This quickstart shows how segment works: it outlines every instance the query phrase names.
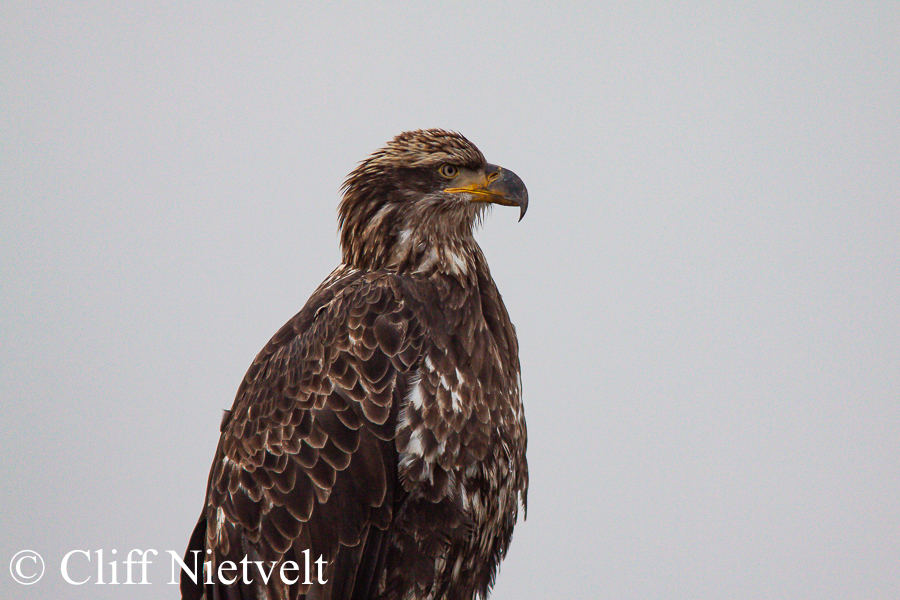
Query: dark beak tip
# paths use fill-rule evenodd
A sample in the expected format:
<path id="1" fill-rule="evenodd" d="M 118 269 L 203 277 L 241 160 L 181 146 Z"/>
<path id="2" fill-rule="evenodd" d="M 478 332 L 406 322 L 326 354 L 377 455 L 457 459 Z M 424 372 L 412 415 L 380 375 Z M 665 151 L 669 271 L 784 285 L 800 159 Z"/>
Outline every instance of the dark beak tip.
<path id="1" fill-rule="evenodd" d="M 520 207 L 520 212 L 519 221 L 521 221 L 527 211 L 529 198 L 527 189 L 523 181 L 513 172 L 506 169 L 501 169 L 503 185 L 509 193 L 509 197 Z"/>
<path id="2" fill-rule="evenodd" d="M 524 216 L 528 207 L 528 191 L 523 181 L 513 171 L 494 165 L 486 165 L 488 170 L 498 175 L 488 187 L 505 198 L 504 204 L 510 204 L 520 206 L 520 211 L 519 222 Z"/>

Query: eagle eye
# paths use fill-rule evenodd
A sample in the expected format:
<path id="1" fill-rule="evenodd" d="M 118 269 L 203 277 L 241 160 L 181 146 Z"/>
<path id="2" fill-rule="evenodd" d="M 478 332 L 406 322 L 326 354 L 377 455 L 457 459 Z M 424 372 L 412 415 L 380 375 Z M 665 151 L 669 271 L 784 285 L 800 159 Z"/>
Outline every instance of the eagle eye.
<path id="1" fill-rule="evenodd" d="M 455 165 L 449 164 L 445 164 L 440 167 L 439 172 L 441 176 L 447 179 L 451 179 L 455 177 L 459 173 L 459 169 Z"/>

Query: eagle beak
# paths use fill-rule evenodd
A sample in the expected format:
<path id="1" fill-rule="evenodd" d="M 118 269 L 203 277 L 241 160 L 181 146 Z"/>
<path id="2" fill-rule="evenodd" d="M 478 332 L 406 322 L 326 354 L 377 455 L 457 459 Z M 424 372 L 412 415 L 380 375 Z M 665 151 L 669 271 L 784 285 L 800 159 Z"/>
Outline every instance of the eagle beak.
<path id="1" fill-rule="evenodd" d="M 520 210 L 519 222 L 523 218 L 528 206 L 528 192 L 523 182 L 516 174 L 511 171 L 495 165 L 487 164 L 484 170 L 484 178 L 461 187 L 451 187 L 444 191 L 452 193 L 467 193 L 472 195 L 471 202 L 485 202 L 509 206 L 518 206 Z"/>
<path id="2" fill-rule="evenodd" d="M 490 201 L 507 206 L 518 206 L 520 210 L 520 222 L 528 208 L 528 192 L 523 182 L 514 172 L 495 165 L 488 164 L 484 169 L 489 183 L 485 189 L 496 199 Z"/>

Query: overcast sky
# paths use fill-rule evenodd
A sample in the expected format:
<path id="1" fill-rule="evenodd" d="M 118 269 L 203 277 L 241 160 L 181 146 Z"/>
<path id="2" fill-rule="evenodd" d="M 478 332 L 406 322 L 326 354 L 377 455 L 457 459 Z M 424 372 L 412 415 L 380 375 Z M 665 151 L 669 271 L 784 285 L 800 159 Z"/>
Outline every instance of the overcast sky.
<path id="1" fill-rule="evenodd" d="M 451 4 L 268 3 L 265 9 L 239 3 L 85 2 L 4 2 L 0 10 L 0 303 L 0 475 L 0 596 L 7 598 L 175 598 L 164 550 L 183 551 L 200 511 L 221 417 L 254 355 L 338 263 L 335 211 L 342 180 L 358 162 L 401 130 L 436 126 L 463 132 L 491 161 L 519 173 L 531 193 L 528 215 L 497 207 L 477 236 L 520 336 L 531 473 L 528 519 L 520 522 L 491 598 L 734 599 L 899 598 L 900 594 L 900 68 L 900 3 L 665 3 L 647 9 L 633 3 Z M 73 575 L 93 581 L 77 588 L 63 581 L 59 563 L 70 550 L 116 551 L 158 549 L 148 586 L 95 586 L 97 557 L 73 559 Z M 14 583 L 6 567 L 15 552 L 27 548 L 41 553 L 48 567 L 43 579 L 28 588 Z"/>

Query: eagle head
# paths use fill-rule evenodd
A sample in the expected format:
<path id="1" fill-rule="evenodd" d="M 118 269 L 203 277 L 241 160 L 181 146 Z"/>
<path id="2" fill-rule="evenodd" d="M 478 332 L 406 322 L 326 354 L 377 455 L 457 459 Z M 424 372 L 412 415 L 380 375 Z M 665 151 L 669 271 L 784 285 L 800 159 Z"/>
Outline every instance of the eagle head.
<path id="1" fill-rule="evenodd" d="M 346 179 L 339 209 L 340 237 L 344 264 L 363 269 L 418 269 L 424 260 L 432 264 L 448 246 L 457 256 L 476 246 L 472 235 L 475 224 L 479 222 L 489 204 L 520 207 L 520 221 L 527 209 L 528 193 L 521 179 L 509 170 L 487 163 L 481 152 L 461 134 L 438 129 L 429 129 L 401 133 L 362 162 Z"/>

